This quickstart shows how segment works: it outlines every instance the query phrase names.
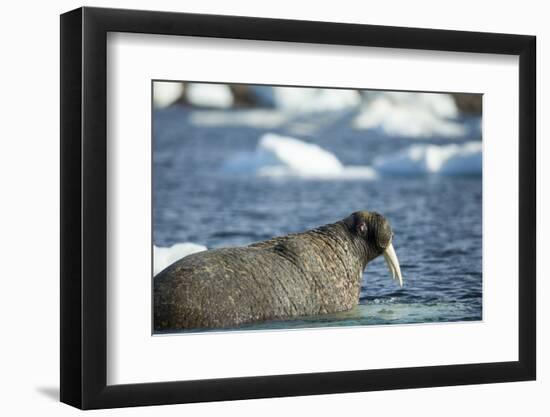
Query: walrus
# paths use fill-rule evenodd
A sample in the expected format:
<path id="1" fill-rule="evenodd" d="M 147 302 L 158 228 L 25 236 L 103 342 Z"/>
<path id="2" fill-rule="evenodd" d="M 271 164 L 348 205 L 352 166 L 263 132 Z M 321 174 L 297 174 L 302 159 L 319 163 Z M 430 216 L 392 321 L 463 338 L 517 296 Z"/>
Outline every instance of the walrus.
<path id="1" fill-rule="evenodd" d="M 190 255 L 181 259 L 160 272 L 154 279 L 154 327 L 156 331 L 236 327 L 243 324 L 340 312 L 352 309 L 358 302 L 363 272 L 370 261 L 383 254 L 393 278 L 402 286 L 403 282 L 398 259 L 392 244 L 392 230 L 388 221 L 381 215 L 375 212 L 360 211 L 353 213 L 345 219 L 304 232 L 292 234 L 255 243 L 248 246 L 216 249 Z"/>

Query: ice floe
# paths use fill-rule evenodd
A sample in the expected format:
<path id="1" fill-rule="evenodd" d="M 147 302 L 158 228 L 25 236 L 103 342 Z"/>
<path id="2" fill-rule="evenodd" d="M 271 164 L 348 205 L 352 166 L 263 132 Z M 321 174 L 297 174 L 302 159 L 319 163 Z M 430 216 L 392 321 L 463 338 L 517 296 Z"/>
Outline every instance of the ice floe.
<path id="1" fill-rule="evenodd" d="M 364 92 L 364 103 L 361 110 L 352 123 L 356 129 L 379 129 L 387 135 L 417 138 L 426 138 L 434 136 L 453 137 L 465 136 L 466 128 L 454 119 L 460 114 L 452 96 L 447 94 L 421 93 L 393 92 Z"/>
<path id="2" fill-rule="evenodd" d="M 182 97 L 183 93 L 183 84 L 181 83 L 171 82 L 155 81 L 154 86 L 153 103 L 155 108 L 162 108 L 167 107 L 174 103 Z"/>
<path id="3" fill-rule="evenodd" d="M 289 112 L 301 112 L 305 113 L 318 112 L 336 111 L 358 106 L 361 102 L 361 95 L 355 90 L 333 89 L 309 88 L 274 87 L 274 103 L 275 107 L 281 110 Z"/>
<path id="4" fill-rule="evenodd" d="M 254 174 L 259 176 L 278 177 L 297 177 L 313 179 L 372 179 L 377 175 L 372 168 L 367 166 L 344 166 L 334 154 L 313 143 L 308 143 L 294 138 L 268 133 L 261 137 L 255 150 L 251 152 L 243 152 L 232 156 L 225 162 L 222 168 L 224 172 L 236 174 Z"/>
<path id="5" fill-rule="evenodd" d="M 374 161 L 374 168 L 381 174 L 401 175 L 437 174 L 446 175 L 481 175 L 482 171 L 482 143 L 478 141 L 460 144 L 438 145 L 416 144 L 399 151 L 393 154 L 377 157 Z"/>
<path id="6" fill-rule="evenodd" d="M 188 242 L 174 244 L 169 247 L 160 247 L 154 246 L 153 250 L 154 268 L 153 266 L 154 275 L 156 275 L 170 265 L 182 258 L 191 254 L 207 250 L 206 246 Z"/>
<path id="7" fill-rule="evenodd" d="M 229 108 L 233 105 L 233 96 L 230 89 L 227 85 L 223 84 L 190 83 L 188 83 L 185 88 L 186 97 L 189 103 L 197 107 L 218 108 L 224 109 Z"/>
<path id="8" fill-rule="evenodd" d="M 379 156 L 375 158 L 372 166 L 364 165 L 345 165 L 332 153 L 315 144 L 272 133 L 268 133 L 261 136 L 254 151 L 237 153 L 229 157 L 222 166 L 223 173 L 264 176 L 269 177 L 298 177 L 308 179 L 375 179 L 378 174 L 387 175 L 422 175 L 429 174 L 452 175 L 482 175 L 482 143 L 478 141 L 455 144 L 436 145 L 430 144 L 416 144 L 389 154 Z"/>

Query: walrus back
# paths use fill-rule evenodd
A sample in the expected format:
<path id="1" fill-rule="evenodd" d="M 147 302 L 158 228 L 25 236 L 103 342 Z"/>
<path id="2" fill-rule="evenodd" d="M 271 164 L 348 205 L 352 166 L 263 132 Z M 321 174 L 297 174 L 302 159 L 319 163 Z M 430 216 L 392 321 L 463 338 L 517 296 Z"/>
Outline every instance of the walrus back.
<path id="1" fill-rule="evenodd" d="M 154 278 L 154 325 L 156 329 L 175 329 L 220 328 L 261 321 L 312 315 L 348 310 L 357 302 L 362 267 L 346 239 L 317 230 L 272 239 L 245 247 L 216 249 L 187 256 L 166 269 Z"/>

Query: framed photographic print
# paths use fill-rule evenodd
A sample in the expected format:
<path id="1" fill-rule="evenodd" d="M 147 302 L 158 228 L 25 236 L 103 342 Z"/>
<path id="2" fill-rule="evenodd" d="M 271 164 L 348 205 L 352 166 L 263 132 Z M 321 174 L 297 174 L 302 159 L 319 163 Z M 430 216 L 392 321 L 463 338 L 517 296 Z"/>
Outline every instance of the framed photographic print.
<path id="1" fill-rule="evenodd" d="M 536 376 L 535 257 L 535 38 L 530 36 L 240 17 L 93 8 L 82 8 L 61 15 L 61 401 L 85 409 L 531 380 Z"/>

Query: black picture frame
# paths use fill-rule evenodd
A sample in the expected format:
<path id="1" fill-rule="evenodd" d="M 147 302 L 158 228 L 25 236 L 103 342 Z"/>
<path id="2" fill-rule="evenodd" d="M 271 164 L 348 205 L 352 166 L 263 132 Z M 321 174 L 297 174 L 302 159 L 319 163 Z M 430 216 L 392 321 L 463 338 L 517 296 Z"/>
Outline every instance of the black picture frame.
<path id="1" fill-rule="evenodd" d="M 534 36 L 303 21 L 83 7 L 61 15 L 61 312 L 61 401 L 79 408 L 87 409 L 291 396 L 532 380 L 536 378 L 536 132 L 536 40 Z M 106 301 L 107 183 L 106 41 L 108 32 L 121 32 L 346 45 L 515 55 L 519 56 L 519 290 L 519 361 L 505 362 L 282 375 L 118 385 L 107 385 Z"/>

